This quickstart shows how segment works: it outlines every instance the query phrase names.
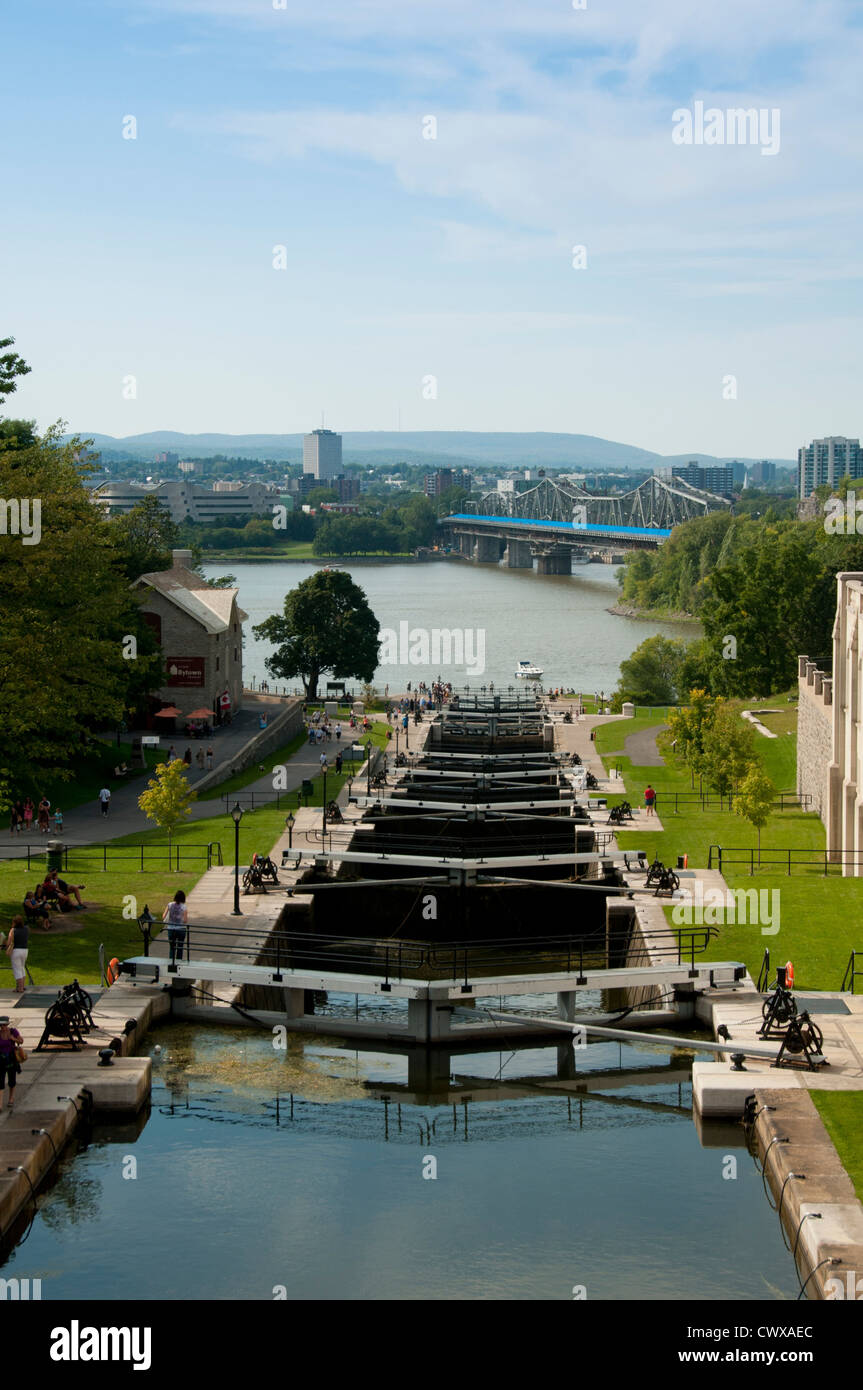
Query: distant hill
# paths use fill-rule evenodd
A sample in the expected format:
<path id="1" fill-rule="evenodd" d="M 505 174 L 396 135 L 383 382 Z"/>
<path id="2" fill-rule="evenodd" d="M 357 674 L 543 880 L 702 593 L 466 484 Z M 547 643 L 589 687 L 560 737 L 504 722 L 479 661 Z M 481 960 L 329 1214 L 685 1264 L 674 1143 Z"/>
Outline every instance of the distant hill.
<path id="1" fill-rule="evenodd" d="M 456 431 L 382 431 L 356 432 L 346 431 L 342 432 L 344 461 L 386 466 L 402 461 L 436 468 L 448 463 L 509 469 L 524 466 L 575 470 L 640 470 L 696 460 L 701 463 L 721 463 L 727 460 L 697 452 L 667 457 L 627 444 L 587 435 L 538 432 L 525 433 Z M 271 458 L 296 463 L 302 456 L 302 434 L 190 434 L 165 430 L 123 437 L 93 433 L 94 448 L 112 449 L 147 460 L 158 452 L 173 451 L 188 459 L 222 453 L 232 457 Z M 791 460 L 773 459 L 780 466 L 793 466 Z"/>

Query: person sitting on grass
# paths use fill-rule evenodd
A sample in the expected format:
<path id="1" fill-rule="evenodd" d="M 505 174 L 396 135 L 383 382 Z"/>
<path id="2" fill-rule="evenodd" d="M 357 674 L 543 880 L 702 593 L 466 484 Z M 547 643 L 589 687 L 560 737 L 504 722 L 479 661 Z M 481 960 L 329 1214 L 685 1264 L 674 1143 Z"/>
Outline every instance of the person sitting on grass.
<path id="1" fill-rule="evenodd" d="M 28 890 L 25 896 L 23 905 L 25 916 L 31 916 L 42 919 L 43 930 L 51 930 L 51 920 L 48 908 L 45 902 L 38 896 L 39 888 Z"/>
<path id="2" fill-rule="evenodd" d="M 55 898 L 64 912 L 73 908 L 72 898 L 74 895 L 78 908 L 83 908 L 84 904 L 81 899 L 80 890 L 85 885 L 71 885 L 58 878 L 58 870 L 54 869 L 47 873 L 42 885 L 42 896 L 46 898 Z"/>

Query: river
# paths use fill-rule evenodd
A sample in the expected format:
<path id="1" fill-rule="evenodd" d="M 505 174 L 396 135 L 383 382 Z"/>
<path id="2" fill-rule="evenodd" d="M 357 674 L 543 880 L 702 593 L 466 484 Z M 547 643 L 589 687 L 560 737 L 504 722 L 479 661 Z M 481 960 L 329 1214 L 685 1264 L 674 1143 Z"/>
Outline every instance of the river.
<path id="1" fill-rule="evenodd" d="M 696 635 L 698 626 L 622 616 L 607 611 L 618 600 L 617 567 L 595 562 L 575 567 L 572 576 L 552 576 L 454 560 L 445 562 L 341 565 L 364 591 L 381 627 L 398 635 L 404 623 L 409 642 L 404 650 L 390 653 L 397 660 L 378 667 L 373 683 L 381 690 L 388 684 L 392 692 L 440 675 L 457 686 L 490 684 L 503 688 L 513 683 L 517 661 L 528 660 L 543 668 L 543 685 L 609 693 L 618 683 L 620 663 L 647 637 L 659 633 L 677 638 Z M 236 575 L 241 606 L 250 616 L 245 628 L 244 671 L 246 682 L 268 679 L 264 661 L 271 648 L 253 637 L 251 627 L 282 608 L 285 594 L 315 570 L 313 564 L 239 563 L 204 566 L 208 577 Z M 433 661 L 434 630 L 462 630 L 465 661 Z M 425 664 L 422 651 L 415 630 L 428 633 L 429 663 Z M 410 661 L 411 645 L 420 661 Z"/>

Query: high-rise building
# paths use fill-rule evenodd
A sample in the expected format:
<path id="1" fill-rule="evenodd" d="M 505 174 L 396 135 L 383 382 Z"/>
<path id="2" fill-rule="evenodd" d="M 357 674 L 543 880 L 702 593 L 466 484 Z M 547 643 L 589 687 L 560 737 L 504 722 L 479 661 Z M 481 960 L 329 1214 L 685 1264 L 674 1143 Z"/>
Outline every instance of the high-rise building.
<path id="1" fill-rule="evenodd" d="M 833 489 L 845 475 L 854 478 L 863 477 L 863 451 L 858 440 L 839 436 L 813 440 L 811 445 L 798 449 L 798 495 L 801 500 L 807 498 L 817 487 L 827 484 Z"/>
<path id="2" fill-rule="evenodd" d="M 693 460 L 685 466 L 672 466 L 672 477 L 687 482 L 690 486 L 722 496 L 731 496 L 734 490 L 734 471 L 732 465 L 702 466 Z"/>
<path id="3" fill-rule="evenodd" d="M 318 480 L 329 480 L 342 474 L 342 437 L 334 432 L 326 429 L 317 429 L 304 437 L 303 450 L 303 471 Z"/>
<path id="4" fill-rule="evenodd" d="M 424 475 L 424 491 L 428 497 L 438 497 L 450 487 L 457 486 L 469 491 L 471 487 L 471 474 L 468 470 L 439 469 L 435 473 Z"/>
<path id="5" fill-rule="evenodd" d="M 750 471 L 750 480 L 753 486 L 761 486 L 769 484 L 775 481 L 776 475 L 776 465 L 772 461 L 766 460 L 761 460 L 756 462 Z"/>

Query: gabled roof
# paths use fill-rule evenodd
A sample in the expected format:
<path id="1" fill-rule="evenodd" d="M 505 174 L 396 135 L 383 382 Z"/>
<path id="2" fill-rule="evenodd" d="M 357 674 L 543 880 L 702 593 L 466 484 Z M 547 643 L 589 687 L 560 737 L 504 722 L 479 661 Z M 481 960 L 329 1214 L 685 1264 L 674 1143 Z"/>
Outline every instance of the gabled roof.
<path id="1" fill-rule="evenodd" d="M 132 588 L 144 587 L 156 590 L 213 635 L 229 629 L 233 605 L 238 593 L 237 589 L 213 589 L 205 586 L 199 575 L 181 565 L 175 565 L 171 569 L 142 575 L 133 583 Z M 249 616 L 237 606 L 237 618 L 241 623 Z"/>

